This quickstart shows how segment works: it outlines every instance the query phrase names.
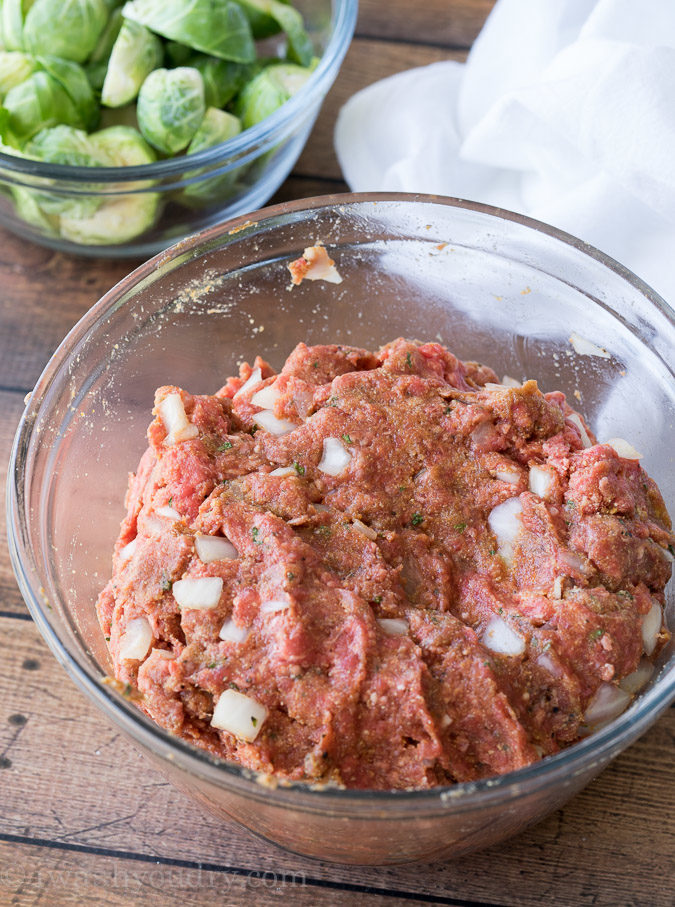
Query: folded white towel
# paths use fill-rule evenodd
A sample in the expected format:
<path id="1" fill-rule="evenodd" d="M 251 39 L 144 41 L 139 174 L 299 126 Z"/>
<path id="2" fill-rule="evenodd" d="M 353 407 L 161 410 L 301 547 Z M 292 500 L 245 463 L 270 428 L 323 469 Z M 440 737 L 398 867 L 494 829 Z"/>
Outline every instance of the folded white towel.
<path id="1" fill-rule="evenodd" d="M 444 62 L 398 74 L 360 91 L 342 108 L 336 128 L 335 145 L 347 184 L 355 191 L 433 192 L 480 201 L 524 213 L 559 227 L 587 241 L 626 265 L 675 306 L 675 0 L 499 0 L 475 43 L 466 64 Z"/>

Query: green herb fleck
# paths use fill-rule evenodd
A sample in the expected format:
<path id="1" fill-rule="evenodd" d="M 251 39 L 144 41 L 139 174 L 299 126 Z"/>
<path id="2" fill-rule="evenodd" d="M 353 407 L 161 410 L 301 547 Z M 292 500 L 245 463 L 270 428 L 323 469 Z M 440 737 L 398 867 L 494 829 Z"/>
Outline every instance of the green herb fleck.
<path id="1" fill-rule="evenodd" d="M 288 571 L 286 574 L 286 578 L 290 581 L 292 581 L 295 577 L 295 573 L 291 572 L 293 571 Z"/>
<path id="2" fill-rule="evenodd" d="M 492 548 L 491 547 L 488 551 L 489 555 L 493 556 L 496 555 L 496 549 Z"/>
<path id="3" fill-rule="evenodd" d="M 168 505 L 171 506 L 173 502 L 173 496 L 171 496 L 168 501 Z"/>
<path id="4" fill-rule="evenodd" d="M 312 365 L 314 368 L 318 368 L 319 367 L 319 363 L 318 361 L 314 361 L 312 364 Z"/>
<path id="5" fill-rule="evenodd" d="M 568 500 L 565 506 L 570 509 L 575 509 L 576 505 L 575 501 L 571 500 Z"/>
<path id="6" fill-rule="evenodd" d="M 106 643 L 107 642 L 109 642 L 111 637 L 109 636 L 105 636 Z"/>
<path id="7" fill-rule="evenodd" d="M 667 546 L 670 553 L 675 557 L 675 546 L 672 545 L 674 544 L 668 544 L 668 546 Z"/>
<path id="8" fill-rule="evenodd" d="M 448 405 L 447 404 L 444 408 L 444 414 L 447 415 L 451 413 L 451 407 Z"/>
<path id="9" fill-rule="evenodd" d="M 217 452 L 222 452 L 226 450 L 232 449 L 233 445 L 230 441 L 225 441 L 217 448 Z"/>
<path id="10" fill-rule="evenodd" d="M 503 614 L 504 612 L 504 610 L 502 606 L 499 606 L 498 609 L 497 608 L 499 614 Z"/>
<path id="11" fill-rule="evenodd" d="M 263 543 L 259 536 L 259 530 L 257 527 L 253 527 L 250 531 L 251 536 L 254 543 L 259 544 Z"/>
<path id="12" fill-rule="evenodd" d="M 411 526 L 418 526 L 423 523 L 424 519 L 423 515 L 418 512 L 413 514 L 411 521 Z"/>
<path id="13" fill-rule="evenodd" d="M 467 527 L 467 523 L 463 521 L 462 521 L 454 525 L 455 530 L 462 534 Z"/>
<path id="14" fill-rule="evenodd" d="M 122 694 L 125 698 L 127 698 L 131 697 L 133 689 L 130 683 L 126 683 L 123 689 Z"/>
<path id="15" fill-rule="evenodd" d="M 408 369 L 412 369 L 413 366 L 411 354 L 412 353 L 408 352 L 406 354 L 406 365 Z"/>
<path id="16" fill-rule="evenodd" d="M 207 669 L 212 669 L 216 668 L 217 664 L 215 661 L 213 662 L 212 662 L 207 665 Z"/>
<path id="17" fill-rule="evenodd" d="M 546 640 L 542 648 L 543 652 L 547 652 L 551 647 L 551 642 L 550 640 Z"/>
<path id="18" fill-rule="evenodd" d="M 251 717 L 251 722 L 253 726 L 253 727 L 257 727 L 258 723 L 258 719 L 256 717 L 252 716 Z"/>
<path id="19" fill-rule="evenodd" d="M 332 407 L 337 407 L 337 406 L 339 402 L 339 398 L 338 397 L 333 395 L 334 396 L 330 396 L 326 402 L 326 405 Z"/>
<path id="20" fill-rule="evenodd" d="M 591 638 L 595 639 L 599 639 L 603 636 L 604 632 L 604 630 L 600 628 L 598 628 L 591 632 Z"/>
<path id="21" fill-rule="evenodd" d="M 173 582 L 166 573 L 163 573 L 161 577 L 161 587 L 162 591 L 170 591 L 172 587 Z"/>
<path id="22" fill-rule="evenodd" d="M 342 439 L 348 444 L 352 444 L 353 442 L 349 434 L 345 433 L 342 434 Z"/>
<path id="23" fill-rule="evenodd" d="M 373 597 L 372 601 L 377 604 L 381 603 L 383 599 L 383 595 L 378 595 Z"/>
<path id="24" fill-rule="evenodd" d="M 295 471 L 298 476 L 303 476 L 305 473 L 305 467 L 300 464 L 296 461 L 294 461 L 292 465 Z"/>
<path id="25" fill-rule="evenodd" d="M 249 434 L 250 433 L 253 436 L 258 431 L 259 427 L 257 424 L 254 424 L 250 430 Z"/>
<path id="26" fill-rule="evenodd" d="M 325 537 L 329 537 L 332 535 L 332 531 L 330 527 L 326 526 L 321 526 L 317 528 L 317 533 Z"/>
<path id="27" fill-rule="evenodd" d="M 240 687 L 234 682 L 230 681 L 228 685 L 229 689 L 233 689 L 236 691 L 240 691 Z"/>

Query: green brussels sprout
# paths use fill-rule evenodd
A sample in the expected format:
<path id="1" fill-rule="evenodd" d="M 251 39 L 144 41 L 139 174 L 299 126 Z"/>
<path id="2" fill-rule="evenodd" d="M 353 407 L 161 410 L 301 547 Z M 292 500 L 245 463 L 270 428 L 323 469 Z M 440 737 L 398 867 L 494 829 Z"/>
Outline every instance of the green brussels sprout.
<path id="1" fill-rule="evenodd" d="M 68 215 L 61 216 L 59 224 L 60 233 L 65 238 L 75 243 L 87 245 L 111 245 L 125 243 L 143 233 L 151 227 L 156 219 L 159 207 L 159 194 L 152 192 L 141 192 L 136 194 L 132 193 L 106 201 L 91 215 L 81 217 Z"/>
<path id="2" fill-rule="evenodd" d="M 259 63 L 245 64 L 229 61 L 206 55 L 195 55 L 191 63 L 203 76 L 205 95 L 205 102 L 207 107 L 224 108 L 259 70 Z"/>
<path id="3" fill-rule="evenodd" d="M 255 47 L 249 21 L 240 6 L 233 0 L 130 0 L 123 8 L 123 16 L 146 26 L 152 31 L 164 37 L 208 54 L 240 62 L 252 62 L 255 58 Z"/>
<path id="4" fill-rule="evenodd" d="M 302 16 L 299 11 L 286 3 L 275 0 L 236 0 L 249 20 L 255 38 L 262 38 L 282 30 L 286 33 L 288 43 L 287 58 L 303 66 L 309 65 L 313 55 L 313 47 L 304 27 Z"/>
<path id="5" fill-rule="evenodd" d="M 136 113 L 136 104 L 132 104 L 119 108 L 101 108 L 100 129 L 122 125 L 132 127 L 138 130 L 138 123 Z"/>
<path id="6" fill-rule="evenodd" d="M 23 32 L 25 15 L 31 5 L 32 0 L 3 0 L 1 12 L 2 20 L 2 27 L 3 45 L 6 50 L 15 51 L 24 51 Z"/>
<path id="7" fill-rule="evenodd" d="M 145 27 L 132 20 L 124 20 L 123 24 L 111 52 L 101 95 L 101 104 L 110 107 L 118 107 L 126 105 L 135 99 L 146 77 L 162 63 L 163 49 L 158 37 Z"/>
<path id="8" fill-rule="evenodd" d="M 187 150 L 188 155 L 193 154 L 226 141 L 241 132 L 241 123 L 236 116 L 213 107 L 208 107 L 204 117 Z M 195 181 L 187 185 L 182 193 L 188 202 L 196 199 L 216 201 L 232 193 L 233 186 L 243 167 L 235 167 L 227 172 Z M 208 168 L 201 168 L 185 173 L 186 178 L 196 178 L 208 172 Z"/>
<path id="9" fill-rule="evenodd" d="M 99 167 L 103 164 L 86 132 L 66 125 L 60 125 L 41 130 L 26 145 L 24 150 L 27 157 L 44 162 L 69 166 L 93 168 Z M 79 217 L 91 215 L 101 204 L 101 199 L 95 194 L 88 194 L 86 184 L 69 190 L 60 188 L 58 192 L 33 190 L 33 195 L 36 202 L 44 212 L 51 215 L 66 214 Z"/>
<path id="10" fill-rule="evenodd" d="M 83 63 L 96 47 L 99 39 L 108 21 L 109 11 L 104 0 L 41 0 L 35 0 L 26 13 L 22 36 L 25 50 L 36 55 L 47 54 Z"/>
<path id="11" fill-rule="evenodd" d="M 123 19 L 120 7 L 113 10 L 101 35 L 84 68 L 92 88 L 97 92 L 101 91 L 107 70 L 109 57 L 122 25 Z"/>
<path id="12" fill-rule="evenodd" d="M 176 41 L 167 41 L 164 47 L 167 65 L 167 68 L 177 67 L 182 66 L 193 65 L 192 59 L 195 55 L 194 49 Z"/>
<path id="13" fill-rule="evenodd" d="M 41 68 L 60 83 L 71 99 L 79 115 L 82 128 L 90 130 L 97 126 L 99 119 L 99 108 L 90 83 L 83 68 L 79 64 L 72 61 L 50 56 L 40 56 L 35 58 Z"/>
<path id="14" fill-rule="evenodd" d="M 61 123 L 77 127 L 83 127 L 82 118 L 70 96 L 58 80 L 45 71 L 37 71 L 8 92 L 4 100 L 4 107 L 8 114 L 7 123 L 3 133 L 6 141 L 11 144 L 19 144 L 29 139 L 41 129 L 57 125 Z"/>
<path id="15" fill-rule="evenodd" d="M 180 67 L 173 69 L 157 69 L 147 77 L 140 89 L 137 106 L 139 129 L 146 140 L 157 149 L 168 154 L 173 154 L 186 148 L 199 127 L 205 111 L 203 80 L 199 71 L 191 67 Z"/>
<path id="16" fill-rule="evenodd" d="M 273 113 L 304 85 L 313 71 L 312 67 L 301 67 L 294 64 L 281 63 L 268 66 L 244 87 L 237 100 L 236 111 L 242 122 L 243 128 L 246 129 L 260 122 Z"/>
<path id="17" fill-rule="evenodd" d="M 106 166 L 132 166 L 148 164 L 153 162 L 157 159 L 157 155 L 137 130 L 130 126 L 119 125 L 108 127 L 90 135 L 89 139 L 94 151 Z"/>
<path id="18" fill-rule="evenodd" d="M 57 235 L 58 218 L 43 211 L 35 197 L 35 193 L 29 189 L 19 186 L 12 186 L 11 190 L 17 215 L 24 221 L 38 228 L 44 233 L 51 235 Z"/>
<path id="19" fill-rule="evenodd" d="M 24 81 L 38 68 L 33 57 L 18 51 L 0 51 L 0 100 L 6 95 L 9 90 Z"/>

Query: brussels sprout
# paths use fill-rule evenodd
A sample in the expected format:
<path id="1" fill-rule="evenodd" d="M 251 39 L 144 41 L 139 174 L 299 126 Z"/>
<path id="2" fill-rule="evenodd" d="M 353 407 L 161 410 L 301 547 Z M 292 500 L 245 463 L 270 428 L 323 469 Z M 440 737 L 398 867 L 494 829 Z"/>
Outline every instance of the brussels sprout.
<path id="1" fill-rule="evenodd" d="M 69 126 L 59 125 L 54 127 L 41 130 L 24 148 L 26 156 L 44 162 L 70 166 L 93 168 L 100 167 L 102 163 L 86 132 Z M 44 212 L 52 215 L 65 213 L 72 216 L 89 216 L 101 205 L 101 199 L 95 194 L 87 194 L 87 185 L 79 185 L 71 189 L 61 189 L 55 192 L 33 190 L 34 199 Z"/>
<path id="2" fill-rule="evenodd" d="M 138 129 L 138 123 L 136 113 L 136 104 L 131 104 L 124 107 L 118 108 L 102 108 L 100 126 L 101 129 L 110 127 L 123 125 Z"/>
<path id="3" fill-rule="evenodd" d="M 236 111 L 245 130 L 260 122 L 273 113 L 304 85 L 311 75 L 312 68 L 298 66 L 294 64 L 275 64 L 267 67 L 246 85 L 241 92 L 237 101 Z"/>
<path id="4" fill-rule="evenodd" d="M 303 20 L 299 11 L 286 3 L 275 0 L 236 0 L 249 18 L 254 36 L 258 38 L 264 37 L 277 32 L 281 29 L 285 32 L 288 40 L 288 48 L 287 55 L 289 59 L 303 66 L 309 65 L 313 55 L 313 49 L 312 44 L 304 28 Z"/>
<path id="5" fill-rule="evenodd" d="M 123 20 L 120 7 L 112 11 L 109 19 L 101 35 L 84 68 L 88 79 L 93 89 L 100 93 L 105 77 L 111 51 L 120 30 Z"/>
<path id="6" fill-rule="evenodd" d="M 63 237 L 75 243 L 87 245 L 109 245 L 125 243 L 146 231 L 152 226 L 157 216 L 159 204 L 159 193 L 141 192 L 137 194 L 132 193 L 103 203 L 91 216 L 79 217 L 65 215 L 60 218 L 60 232 Z"/>
<path id="7" fill-rule="evenodd" d="M 198 129 L 205 111 L 203 80 L 198 70 L 190 67 L 179 67 L 171 70 L 159 69 L 152 72 L 143 83 L 138 97 L 137 114 L 140 131 L 148 142 L 160 151 L 170 154 L 183 150 L 189 143 Z"/>
<path id="8" fill-rule="evenodd" d="M 154 162 L 157 157 L 154 151 L 135 128 L 129 126 L 119 125 L 103 129 L 90 135 L 89 139 L 94 150 L 105 166 L 132 166 L 148 164 Z"/>
<path id="9" fill-rule="evenodd" d="M 238 118 L 224 111 L 211 107 L 206 110 L 201 124 L 187 149 L 187 154 L 193 154 L 228 140 L 241 132 L 241 124 Z M 243 168 L 236 167 L 224 173 L 198 180 L 186 186 L 183 195 L 188 202 L 194 199 L 204 199 L 215 201 L 231 193 L 233 185 Z M 208 172 L 208 168 L 201 168 L 185 173 L 186 178 L 195 178 Z"/>
<path id="10" fill-rule="evenodd" d="M 207 107 L 223 108 L 259 70 L 259 63 L 244 64 L 204 55 L 195 55 L 191 64 L 201 72 L 204 83 L 205 101 Z"/>
<path id="11" fill-rule="evenodd" d="M 33 192 L 26 188 L 18 186 L 12 186 L 11 190 L 17 215 L 24 221 L 38 228 L 45 233 L 53 235 L 57 233 L 56 229 L 58 222 L 57 218 L 44 212 L 38 203 Z"/>
<path id="12" fill-rule="evenodd" d="M 0 100 L 4 97 L 9 90 L 24 81 L 38 68 L 33 58 L 26 54 L 16 51 L 2 51 L 0 54 Z"/>
<path id="13" fill-rule="evenodd" d="M 4 135 L 11 144 L 20 143 L 28 139 L 41 129 L 54 126 L 60 123 L 80 127 L 84 124 L 70 96 L 58 80 L 46 72 L 38 71 L 8 92 L 4 100 L 4 106 L 9 115 Z"/>
<path id="14" fill-rule="evenodd" d="M 164 48 L 167 64 L 167 68 L 190 65 L 194 65 L 192 60 L 195 55 L 195 51 L 190 47 L 175 41 L 167 41 Z"/>
<path id="15" fill-rule="evenodd" d="M 143 82 L 152 71 L 162 64 L 163 50 L 160 40 L 146 27 L 131 20 L 124 20 L 122 27 L 112 49 L 102 90 L 101 101 L 104 106 L 117 107 L 126 105 L 135 99 Z"/>
<path id="16" fill-rule="evenodd" d="M 232 0 L 130 0 L 123 8 L 123 16 L 144 25 L 154 32 L 164 37 L 211 55 L 240 62 L 252 62 L 255 58 L 255 47 L 248 19 L 240 7 Z"/>
<path id="17" fill-rule="evenodd" d="M 3 45 L 6 50 L 10 50 L 19 51 L 24 50 L 23 35 L 24 21 L 25 15 L 32 3 L 32 0 L 3 0 L 1 12 L 2 18 L 2 25 Z"/>
<path id="18" fill-rule="evenodd" d="M 90 83 L 83 68 L 78 64 L 72 61 L 49 56 L 40 56 L 35 59 L 40 67 L 60 83 L 71 99 L 80 117 L 80 123 L 84 129 L 91 130 L 97 126 L 99 118 L 99 108 Z"/>
<path id="19" fill-rule="evenodd" d="M 36 55 L 48 54 L 81 63 L 85 61 L 96 47 L 100 36 L 107 24 L 109 13 L 105 0 L 39 0 L 35 0 L 26 13 L 23 31 L 24 49 Z"/>

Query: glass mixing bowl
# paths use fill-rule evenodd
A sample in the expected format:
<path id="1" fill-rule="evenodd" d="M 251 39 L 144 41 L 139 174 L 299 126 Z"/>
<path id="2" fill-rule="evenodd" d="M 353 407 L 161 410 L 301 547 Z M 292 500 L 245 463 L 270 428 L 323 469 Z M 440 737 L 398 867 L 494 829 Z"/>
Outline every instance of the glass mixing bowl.
<path id="1" fill-rule="evenodd" d="M 358 0 L 293 0 L 302 15 L 320 62 L 306 84 L 287 102 L 265 120 L 227 141 L 190 156 L 181 156 L 141 166 L 94 168 L 52 164 L 25 159 L 0 152 L 0 225 L 29 240 L 67 252 L 108 257 L 149 256 L 193 232 L 233 216 L 254 210 L 267 202 L 288 175 L 304 147 L 324 97 L 332 85 L 352 39 L 356 21 Z M 47 197 L 49 211 L 60 210 L 66 205 L 85 213 L 69 217 L 49 216 L 40 204 Z M 275 39 L 267 39 L 265 55 L 274 55 Z"/>
<path id="2" fill-rule="evenodd" d="M 502 777 L 421 792 L 376 792 L 263 785 L 251 772 L 215 759 L 164 732 L 102 681 L 111 668 L 93 604 L 109 576 L 127 478 L 143 451 L 155 387 L 171 382 L 197 393 L 214 392 L 240 361 L 261 353 L 278 369 L 296 343 L 340 342 L 375 347 L 400 335 L 442 341 L 462 358 L 482 360 L 516 378 L 537 376 L 543 389 L 580 393 L 580 407 L 600 437 L 625 436 L 644 453 L 644 464 L 672 506 L 675 496 L 674 358 L 675 324 L 672 311 L 633 275 L 592 248 L 552 228 L 510 213 L 452 199 L 381 194 L 333 196 L 279 206 L 205 230 L 141 266 L 104 296 L 66 337 L 37 383 L 17 433 L 9 474 L 8 519 L 11 555 L 18 580 L 33 618 L 61 664 L 104 713 L 180 788 L 215 811 L 296 852 L 333 861 L 376 864 L 443 858 L 491 845 L 557 809 L 653 723 L 675 695 L 674 647 L 663 653 L 651 683 L 619 719 L 560 754 Z M 286 264 L 319 239 L 326 243 L 344 278 L 342 285 L 306 281 L 291 290 Z M 572 329 L 610 351 L 611 359 L 576 354 L 568 341 Z M 671 588 L 668 599 L 672 625 L 675 597 Z"/>

